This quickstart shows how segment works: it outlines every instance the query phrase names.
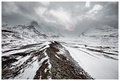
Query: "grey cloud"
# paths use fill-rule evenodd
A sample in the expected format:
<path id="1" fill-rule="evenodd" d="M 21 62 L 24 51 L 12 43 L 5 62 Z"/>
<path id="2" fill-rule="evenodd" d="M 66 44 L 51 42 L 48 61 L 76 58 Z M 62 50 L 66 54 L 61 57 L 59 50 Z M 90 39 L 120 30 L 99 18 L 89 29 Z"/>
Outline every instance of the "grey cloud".
<path id="1" fill-rule="evenodd" d="M 3 22 L 6 21 L 11 24 L 15 25 L 19 24 L 23 24 L 27 22 L 28 19 L 32 20 L 36 20 L 40 25 L 43 23 L 51 24 L 52 27 L 52 25 L 57 28 L 58 28 L 60 32 L 63 32 L 70 35 L 69 33 L 74 34 L 72 33 L 76 34 L 81 33 L 79 32 L 83 30 L 82 29 L 88 28 L 94 26 L 98 26 L 96 25 L 103 24 L 108 25 L 113 27 L 118 28 L 118 2 L 90 2 L 90 6 L 89 7 L 85 7 L 86 2 L 52 2 L 48 3 L 32 2 L 2 2 L 2 20 Z M 63 19 L 58 19 L 61 17 L 56 17 L 55 14 L 51 14 L 50 11 L 52 10 L 56 12 L 61 8 L 63 8 L 64 13 L 65 12 L 64 16 L 65 16 L 67 12 L 70 15 L 66 17 L 71 17 L 64 21 L 64 23 L 62 24 L 63 21 Z M 93 9 L 95 5 L 99 5 L 102 6 L 102 9 L 97 12 L 98 13 L 94 15 L 92 14 L 85 14 L 89 11 Z M 37 11 L 41 13 L 38 13 L 37 14 L 36 9 L 41 7 L 47 9 L 41 12 L 39 10 Z M 71 26 L 70 28 L 73 30 L 71 31 L 67 30 L 65 26 Z M 52 21 L 50 20 L 56 21 L 56 23 L 50 22 L 47 22 L 46 19 L 48 19 L 48 21 Z M 59 13 L 58 13 L 58 14 L 62 15 Z M 63 25 L 64 24 L 66 24 L 67 25 Z M 72 26 L 70 25 L 74 25 Z M 11 3 L 13 4 L 10 4 Z M 91 16 L 93 17 L 90 17 Z"/>
<path id="2" fill-rule="evenodd" d="M 36 2 L 37 3 L 33 2 L 3 2 L 2 5 L 2 19 L 3 17 L 2 21 L 4 21 L 4 20 L 9 22 L 11 24 L 16 24 L 14 25 L 21 24 L 27 21 L 27 19 L 33 19 L 33 20 L 37 18 L 38 18 L 38 16 L 35 12 L 34 8 L 39 7 L 37 6 L 41 6 L 41 4 Z M 18 8 L 17 9 L 16 13 L 15 10 L 12 12 L 11 12 L 14 7 Z"/>
<path id="3" fill-rule="evenodd" d="M 15 2 L 15 4 L 19 9 L 19 10 L 25 14 L 35 14 L 34 8 L 39 7 L 37 6 L 41 6 L 41 4 L 40 3 L 32 2 L 25 2 L 27 3 L 23 2 Z"/>

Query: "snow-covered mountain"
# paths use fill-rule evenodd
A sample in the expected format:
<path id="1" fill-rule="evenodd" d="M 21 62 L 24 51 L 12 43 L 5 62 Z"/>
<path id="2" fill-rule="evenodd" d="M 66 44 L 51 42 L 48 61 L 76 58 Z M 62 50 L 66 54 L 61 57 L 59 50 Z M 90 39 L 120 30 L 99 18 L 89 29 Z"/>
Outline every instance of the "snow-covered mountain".
<path id="1" fill-rule="evenodd" d="M 111 43 L 115 44 L 115 42 L 117 46 L 118 42 L 118 29 L 117 29 L 113 27 L 111 27 L 107 25 L 101 25 L 97 27 L 93 27 L 87 30 L 81 34 L 80 33 L 80 37 L 79 35 L 80 39 L 86 39 L 86 41 L 93 42 L 91 41 L 95 41 L 99 43 L 104 45 L 104 43 L 109 43 L 107 44 Z"/>
<path id="2" fill-rule="evenodd" d="M 17 37 L 22 38 L 20 39 L 30 38 L 28 39 L 33 38 L 43 38 L 47 37 L 47 36 L 43 34 L 37 30 L 36 30 L 34 26 L 30 25 L 24 26 L 26 25 L 24 25 L 10 26 L 9 25 L 2 27 L 2 31 L 4 31 L 1 33 L 5 34 L 3 36 L 7 35 L 5 36 L 15 38 L 17 34 Z M 10 36 L 10 34 L 11 34 L 11 35 Z"/>
<path id="3" fill-rule="evenodd" d="M 14 35 L 20 36 L 18 37 L 21 38 L 25 38 L 23 37 L 28 38 L 34 38 L 38 39 L 43 38 L 55 38 L 62 37 L 62 36 L 56 28 L 49 26 L 48 26 L 44 24 L 40 24 L 40 25 L 35 21 L 31 21 L 30 23 L 29 21 L 29 25 L 27 22 L 27 25 L 22 25 L 12 26 L 6 23 L 5 23 L 1 26 L 4 26 L 2 28 L 4 36 L 3 34 L 4 37 L 5 35 L 6 34 L 11 32 L 7 32 L 8 30 L 12 32 L 12 34 L 15 33 L 13 36 L 10 37 L 16 37 Z"/>
<path id="4" fill-rule="evenodd" d="M 93 27 L 84 32 L 84 35 L 89 36 L 105 36 L 103 37 L 110 36 L 118 36 L 118 29 L 115 28 L 107 25 L 101 25 L 97 27 Z"/>
<path id="5" fill-rule="evenodd" d="M 49 37 L 54 37 L 54 38 L 58 37 L 62 37 L 64 36 L 60 34 L 60 33 L 53 25 L 49 24 L 49 25 L 45 23 L 40 23 L 40 26 L 36 21 L 32 21 L 31 24 L 33 26 L 34 26 L 36 30 L 37 30 L 43 34 L 47 35 Z"/>
<path id="6" fill-rule="evenodd" d="M 13 48 L 19 46 L 25 45 L 33 43 L 37 43 L 46 39 L 46 38 L 50 39 L 51 38 L 58 38 L 62 35 L 58 33 L 60 32 L 57 32 L 53 27 L 53 30 L 52 31 L 48 31 L 42 28 L 44 27 L 41 25 L 37 25 L 39 24 L 35 21 L 31 21 L 25 25 L 19 25 L 13 26 L 7 23 L 3 23 L 2 26 L 2 42 L 3 48 L 7 49 L 11 49 L 12 46 Z"/>

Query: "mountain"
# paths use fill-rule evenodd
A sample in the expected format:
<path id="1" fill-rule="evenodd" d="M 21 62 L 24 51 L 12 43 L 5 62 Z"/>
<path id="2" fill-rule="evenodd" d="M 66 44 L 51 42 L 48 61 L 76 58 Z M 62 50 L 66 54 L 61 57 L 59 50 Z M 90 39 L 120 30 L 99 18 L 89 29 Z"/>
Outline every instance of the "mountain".
<path id="1" fill-rule="evenodd" d="M 28 38 L 33 38 L 38 37 L 39 38 L 40 37 L 41 38 L 46 36 L 42 34 L 42 33 L 35 29 L 36 28 L 32 25 L 26 25 L 28 26 L 22 25 L 18 25 L 16 26 L 12 26 L 14 27 L 8 26 L 6 26 L 1 29 L 4 30 L 8 30 L 14 32 L 15 32 L 20 35 L 21 35 L 21 38 L 25 38 L 23 37 Z M 4 32 L 4 31 L 3 30 L 3 32 Z"/>
<path id="2" fill-rule="evenodd" d="M 117 45 L 118 39 L 118 29 L 117 29 L 113 27 L 111 27 L 107 25 L 100 25 L 97 27 L 93 27 L 89 29 L 88 29 L 84 32 L 82 34 L 81 33 L 79 37 L 82 39 L 85 39 L 89 41 L 99 41 L 97 42 L 103 44 L 106 43 L 114 43 L 115 44 L 116 43 Z"/>
<path id="3" fill-rule="evenodd" d="M 17 34 L 16 33 L 20 35 L 18 36 L 22 36 L 19 38 L 25 38 L 23 37 L 28 38 L 38 38 L 36 39 L 43 38 L 55 38 L 62 37 L 64 36 L 60 34 L 58 30 L 54 27 L 49 25 L 49 26 L 44 24 L 40 24 L 40 25 L 35 21 L 30 21 L 32 22 L 28 22 L 30 23 L 26 25 L 22 25 L 12 26 L 6 23 L 3 24 L 2 27 L 3 25 L 2 29 L 5 35 L 5 31 L 3 30 L 8 30 L 13 32 L 17 32 L 13 35 Z"/>
<path id="4" fill-rule="evenodd" d="M 31 26 L 34 26 L 36 30 L 37 30 L 43 34 L 45 34 L 45 32 L 41 26 L 40 27 L 36 21 L 32 21 L 31 24 Z"/>
<path id="5" fill-rule="evenodd" d="M 54 38 L 63 37 L 63 35 L 61 35 L 59 31 L 52 25 L 47 23 L 42 23 L 44 22 L 40 23 L 40 26 L 36 21 L 32 21 L 31 24 L 31 25 L 35 27 L 35 29 L 42 33 L 43 34 L 48 35 L 46 36 Z"/>
<path id="6" fill-rule="evenodd" d="M 33 22 L 29 22 L 29 24 L 25 25 L 19 25 L 13 26 L 7 23 L 2 24 L 2 48 L 5 49 L 1 51 L 4 51 L 5 50 L 17 48 L 17 47 L 29 44 L 38 43 L 42 41 L 45 41 L 47 39 L 54 38 L 58 38 L 62 35 L 58 34 L 57 31 L 53 29 L 53 31 L 54 31 L 56 32 L 52 32 L 55 34 L 50 34 L 52 31 L 45 31 L 45 28 L 43 31 L 43 27 L 40 27 L 43 25 L 37 25 L 39 24 L 35 21 L 31 21 Z"/>
<path id="7" fill-rule="evenodd" d="M 108 36 L 114 34 L 118 34 L 118 29 L 117 29 L 113 27 L 111 27 L 107 25 L 101 25 L 97 27 L 93 27 L 89 29 L 85 32 L 84 31 L 84 35 L 89 36 Z"/>

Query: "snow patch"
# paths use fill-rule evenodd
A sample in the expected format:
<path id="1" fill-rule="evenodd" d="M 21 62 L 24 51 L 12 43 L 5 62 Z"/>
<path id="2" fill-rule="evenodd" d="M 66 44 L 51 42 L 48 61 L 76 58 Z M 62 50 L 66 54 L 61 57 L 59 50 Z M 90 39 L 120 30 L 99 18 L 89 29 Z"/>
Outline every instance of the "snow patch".
<path id="1" fill-rule="evenodd" d="M 16 77 L 13 79 L 20 79 L 18 78 L 25 79 L 33 79 L 35 75 L 37 70 L 38 70 L 39 66 L 38 60 L 35 60 L 36 59 L 38 58 L 36 57 L 32 58 L 34 59 L 34 61 L 30 66 L 28 66 L 24 69 L 23 70 L 23 74 L 21 69 L 21 74 L 20 74 Z"/>
<path id="2" fill-rule="evenodd" d="M 86 53 L 70 47 L 65 46 L 65 47 L 70 53 L 70 54 L 78 63 L 87 73 L 88 71 L 88 75 L 89 73 L 93 78 L 98 79 L 117 79 L 118 77 L 118 61 L 110 59 L 107 59 L 103 57 L 99 57 L 99 59 L 92 57 L 88 54 L 86 54 Z"/>

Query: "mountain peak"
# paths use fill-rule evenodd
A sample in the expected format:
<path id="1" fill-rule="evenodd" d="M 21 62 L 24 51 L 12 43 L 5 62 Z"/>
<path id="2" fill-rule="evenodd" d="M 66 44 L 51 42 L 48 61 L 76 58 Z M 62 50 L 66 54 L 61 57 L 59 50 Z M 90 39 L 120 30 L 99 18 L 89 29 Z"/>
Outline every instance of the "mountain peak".
<path id="1" fill-rule="evenodd" d="M 38 25 L 37 21 L 33 21 L 32 20 L 31 25 L 35 26 L 33 25 L 37 25 L 38 27 Z"/>

